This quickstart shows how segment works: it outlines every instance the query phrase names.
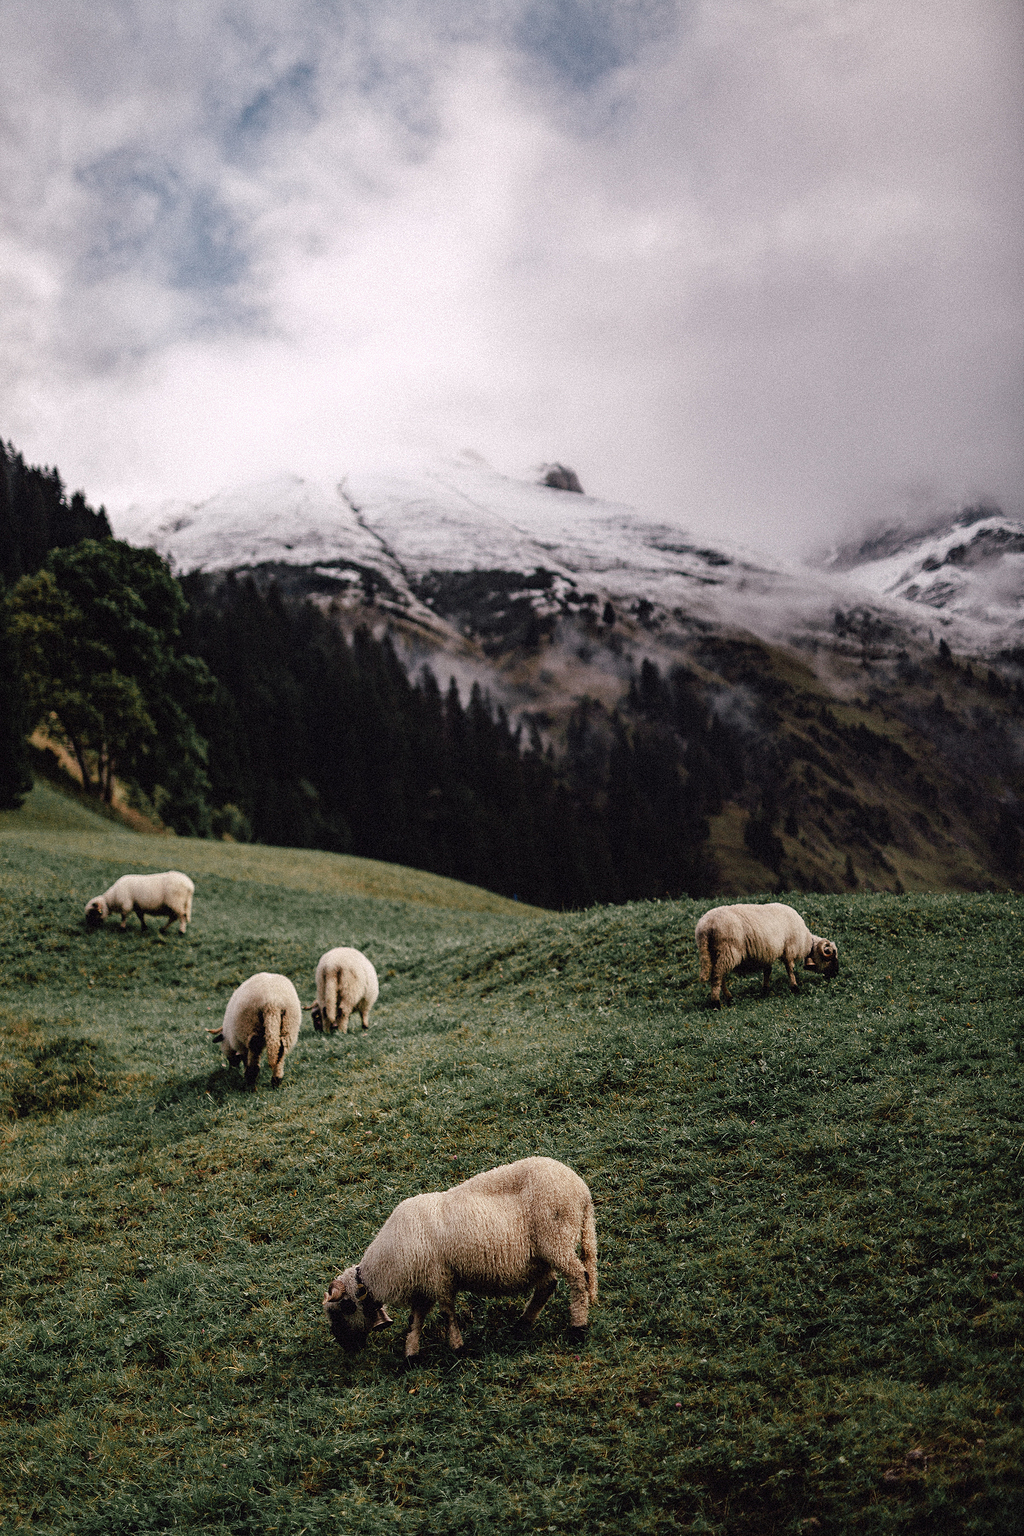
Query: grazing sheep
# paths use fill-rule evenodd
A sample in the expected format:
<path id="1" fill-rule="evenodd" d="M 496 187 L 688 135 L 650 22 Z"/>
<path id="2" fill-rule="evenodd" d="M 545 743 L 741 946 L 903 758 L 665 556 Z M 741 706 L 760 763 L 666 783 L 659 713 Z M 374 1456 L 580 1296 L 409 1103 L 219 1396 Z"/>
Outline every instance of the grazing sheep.
<path id="1" fill-rule="evenodd" d="M 128 917 L 133 910 L 137 913 L 142 929 L 146 927 L 145 914 L 169 917 L 161 932 L 165 933 L 174 921 L 178 920 L 180 933 L 184 934 L 192 913 L 194 885 L 189 876 L 177 871 L 168 871 L 157 874 L 124 874 L 103 894 L 92 898 L 85 908 L 85 920 L 91 927 L 101 924 L 111 912 L 120 912 L 122 916 L 120 927 L 122 931 L 126 928 Z"/>
<path id="2" fill-rule="evenodd" d="M 234 991 L 227 1005 L 222 1026 L 211 1034 L 213 1040 L 222 1042 L 223 1055 L 230 1067 L 245 1059 L 245 1088 L 254 1089 L 259 1071 L 259 1060 L 264 1048 L 271 1071 L 271 1088 L 276 1090 L 282 1083 L 285 1058 L 298 1040 L 301 1021 L 301 1005 L 294 984 L 283 975 L 261 972 L 250 977 Z"/>
<path id="3" fill-rule="evenodd" d="M 782 903 L 742 904 L 717 907 L 704 914 L 696 924 L 695 935 L 699 953 L 701 982 L 711 981 L 711 1008 L 719 1008 L 722 994 L 731 1003 L 727 977 L 734 971 L 740 974 L 761 970 L 763 974 L 763 994 L 768 994 L 773 963 L 781 959 L 786 966 L 791 988 L 797 990 L 794 962 L 803 960 L 805 968 L 819 971 L 827 978 L 835 977 L 839 970 L 838 949 L 834 943 L 813 935 L 795 910 Z"/>
<path id="4" fill-rule="evenodd" d="M 369 1013 L 378 996 L 379 986 L 376 971 L 367 957 L 354 948 L 338 947 L 327 952 L 320 958 L 316 970 L 316 1001 L 311 1007 L 311 1019 L 316 1032 L 348 1031 L 349 1018 L 354 1009 L 359 1011 L 364 1029 L 368 1028 Z"/>
<path id="5" fill-rule="evenodd" d="M 455 1320 L 456 1293 L 462 1289 L 481 1296 L 511 1295 L 535 1287 L 518 1325 L 519 1332 L 531 1326 L 556 1287 L 558 1273 L 569 1282 L 571 1336 L 576 1343 L 585 1337 L 590 1303 L 597 1298 L 596 1237 L 593 1202 L 587 1184 L 566 1165 L 546 1157 L 534 1156 L 484 1172 L 444 1192 L 425 1193 L 406 1199 L 395 1208 L 358 1263 L 342 1272 L 326 1291 L 323 1304 L 335 1339 L 351 1352 L 361 1347 L 367 1334 L 392 1322 L 384 1303 L 406 1304 L 412 1309 L 405 1345 L 405 1365 L 414 1363 L 420 1347 L 422 1325 L 433 1304 L 438 1303 L 452 1349 L 461 1350 L 463 1341 Z M 582 1244 L 583 1263 L 575 1250 Z"/>

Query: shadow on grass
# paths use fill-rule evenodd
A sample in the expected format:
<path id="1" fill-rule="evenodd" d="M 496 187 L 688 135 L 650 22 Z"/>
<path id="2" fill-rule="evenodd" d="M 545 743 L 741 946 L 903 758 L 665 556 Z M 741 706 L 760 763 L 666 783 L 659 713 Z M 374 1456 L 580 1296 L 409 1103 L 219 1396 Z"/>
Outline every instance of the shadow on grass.
<path id="1" fill-rule="evenodd" d="M 210 1071 L 204 1071 L 188 1077 L 172 1078 L 161 1083 L 158 1089 L 154 1108 L 156 1112 L 162 1112 L 197 1100 L 212 1101 L 219 1105 L 234 1098 L 251 1096 L 252 1090 L 246 1088 L 241 1069 L 221 1064 Z M 267 1076 L 265 1085 L 270 1081 Z"/>
<path id="2" fill-rule="evenodd" d="M 325 1327 L 324 1346 L 327 1360 L 334 1358 L 340 1373 L 354 1380 L 366 1370 L 415 1385 L 417 1377 L 435 1375 L 452 1377 L 470 1369 L 495 1369 L 500 1372 L 526 1364 L 552 1360 L 557 1355 L 572 1354 L 578 1358 L 587 1354 L 588 1344 L 571 1344 L 568 1321 L 553 1320 L 547 1327 L 542 1323 L 521 1337 L 515 1331 L 526 1298 L 525 1292 L 521 1302 L 502 1307 L 495 1317 L 478 1301 L 472 1322 L 463 1310 L 458 1317 L 464 1341 L 462 1349 L 456 1352 L 448 1345 L 445 1329 L 436 1311 L 431 1313 L 424 1327 L 420 1352 L 411 1366 L 405 1365 L 404 1342 L 409 1322 L 407 1309 L 394 1308 L 394 1327 L 368 1341 L 362 1350 L 350 1356 L 330 1336 Z"/>

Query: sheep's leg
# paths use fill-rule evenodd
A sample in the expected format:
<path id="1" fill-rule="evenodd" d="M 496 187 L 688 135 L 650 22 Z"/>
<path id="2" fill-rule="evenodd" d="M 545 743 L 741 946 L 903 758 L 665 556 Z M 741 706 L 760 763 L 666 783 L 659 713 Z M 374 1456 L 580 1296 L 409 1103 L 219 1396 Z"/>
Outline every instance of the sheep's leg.
<path id="1" fill-rule="evenodd" d="M 139 918 L 140 924 L 142 929 L 145 930 L 146 926 L 145 915 L 140 906 L 136 903 L 134 910 Z M 127 921 L 127 915 L 126 913 L 125 925 Z"/>
<path id="2" fill-rule="evenodd" d="M 412 1304 L 409 1325 L 405 1342 L 405 1364 L 407 1368 L 415 1364 L 419 1353 L 422 1329 L 425 1319 L 433 1304 L 428 1298 L 416 1298 Z"/>
<path id="3" fill-rule="evenodd" d="M 442 1311 L 442 1317 L 446 1325 L 448 1342 L 453 1350 L 458 1351 L 463 1348 L 464 1340 L 455 1318 L 454 1311 L 450 1313 Z"/>
<path id="4" fill-rule="evenodd" d="M 361 1005 L 359 1010 L 361 1015 L 363 1030 L 368 1029 L 368 1020 L 369 1006 L 365 1003 Z"/>
<path id="5" fill-rule="evenodd" d="M 261 1038 L 258 1042 L 250 1041 L 246 1052 L 244 1081 L 246 1089 L 254 1089 L 257 1081 L 259 1070 L 259 1062 L 264 1043 Z"/>
<path id="6" fill-rule="evenodd" d="M 767 996 L 770 990 L 772 967 L 772 963 L 767 963 L 762 968 L 762 992 L 764 996 Z"/>
<path id="7" fill-rule="evenodd" d="M 710 1006 L 714 1009 L 720 1008 L 722 997 L 729 1004 L 732 1000 L 731 993 L 729 987 L 729 973 L 723 966 L 716 964 L 712 972 Z"/>
<path id="8" fill-rule="evenodd" d="M 798 981 L 795 972 L 793 960 L 790 956 L 783 956 L 786 967 L 791 989 L 794 992 L 798 990 Z"/>
<path id="9" fill-rule="evenodd" d="M 450 1291 L 447 1295 L 437 1298 L 440 1313 L 447 1332 L 448 1343 L 453 1350 L 458 1351 L 463 1348 L 463 1338 L 456 1321 L 456 1297 L 454 1291 Z"/>
<path id="10" fill-rule="evenodd" d="M 589 1313 L 589 1292 L 587 1270 L 574 1252 L 567 1259 L 561 1269 L 568 1281 L 570 1292 L 569 1312 L 571 1328 L 571 1336 L 578 1341 L 583 1337 L 588 1323 Z"/>
<path id="11" fill-rule="evenodd" d="M 339 1032 L 347 1033 L 349 1025 L 349 1018 L 351 1010 L 344 1005 L 339 1005 L 337 1028 Z"/>
<path id="12" fill-rule="evenodd" d="M 161 930 L 161 934 L 166 934 L 168 930 L 177 918 L 177 914 L 171 912 L 164 926 Z M 180 931 L 184 932 L 183 926 Z"/>
<path id="13" fill-rule="evenodd" d="M 553 1268 L 549 1267 L 539 1280 L 527 1307 L 515 1326 L 515 1333 L 520 1336 L 526 1333 L 534 1324 L 540 1312 L 557 1287 L 557 1277 Z"/>

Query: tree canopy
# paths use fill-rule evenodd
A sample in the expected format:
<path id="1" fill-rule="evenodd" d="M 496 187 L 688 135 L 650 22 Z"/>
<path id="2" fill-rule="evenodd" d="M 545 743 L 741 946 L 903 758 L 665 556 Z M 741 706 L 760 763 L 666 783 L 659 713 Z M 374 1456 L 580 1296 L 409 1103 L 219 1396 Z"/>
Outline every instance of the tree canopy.
<path id="1" fill-rule="evenodd" d="M 58 470 L 27 465 L 13 446 L 0 441 L 0 577 L 9 584 L 39 569 L 49 549 L 75 544 L 84 538 L 107 539 L 111 533 L 104 508 L 94 511 L 88 504 L 83 492 L 75 491 L 69 499 Z"/>
<path id="2" fill-rule="evenodd" d="M 617 713 L 583 700 L 569 724 L 567 751 L 556 756 L 534 721 L 516 729 L 477 685 L 463 704 L 454 681 L 443 691 L 429 669 L 411 679 L 387 638 L 377 639 L 362 628 L 348 642 L 335 621 L 310 603 L 285 601 L 273 587 L 261 591 L 254 579 L 185 577 L 187 648 L 204 657 L 216 679 L 216 692 L 198 712 L 196 725 L 209 742 L 213 803 L 236 807 L 258 840 L 287 845 L 314 846 L 412 865 L 550 907 L 710 891 L 716 880 L 706 816 L 716 812 L 739 767 L 723 748 L 726 734 L 681 668 L 664 680 L 654 664 L 646 662 L 637 687 Z"/>
<path id="3" fill-rule="evenodd" d="M 208 828 L 206 748 L 193 722 L 196 711 L 213 686 L 206 664 L 181 650 L 181 624 L 187 606 L 179 585 L 155 551 L 135 548 L 117 540 L 84 540 L 75 546 L 50 550 L 39 572 L 18 580 L 9 598 L 10 628 L 20 650 L 26 709 L 30 728 L 43 722 L 73 752 L 85 786 L 110 803 L 116 775 L 134 782 L 155 799 L 161 813 L 177 830 L 200 832 Z"/>

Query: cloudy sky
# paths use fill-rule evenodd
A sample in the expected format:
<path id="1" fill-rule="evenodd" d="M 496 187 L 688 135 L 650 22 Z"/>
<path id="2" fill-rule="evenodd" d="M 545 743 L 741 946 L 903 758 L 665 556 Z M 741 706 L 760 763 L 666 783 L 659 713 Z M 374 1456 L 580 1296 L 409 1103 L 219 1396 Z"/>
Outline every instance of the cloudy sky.
<path id="1" fill-rule="evenodd" d="M 201 495 L 284 470 L 332 478 L 404 455 L 474 451 L 515 474 L 552 459 L 573 465 L 590 493 L 628 501 L 708 535 L 718 531 L 799 552 L 855 519 L 923 512 L 983 496 L 1022 511 L 1022 12 L 1016 0 L 393 0 L 3 0 L 5 86 L 0 105 L 0 435 L 113 509 L 135 499 Z"/>

